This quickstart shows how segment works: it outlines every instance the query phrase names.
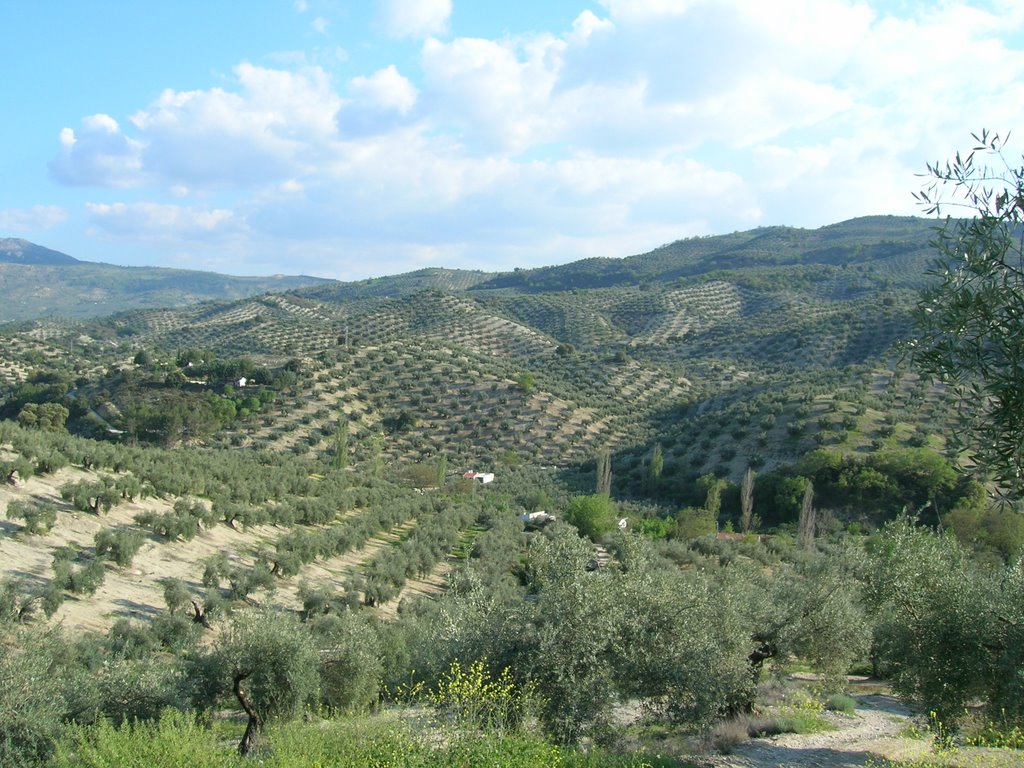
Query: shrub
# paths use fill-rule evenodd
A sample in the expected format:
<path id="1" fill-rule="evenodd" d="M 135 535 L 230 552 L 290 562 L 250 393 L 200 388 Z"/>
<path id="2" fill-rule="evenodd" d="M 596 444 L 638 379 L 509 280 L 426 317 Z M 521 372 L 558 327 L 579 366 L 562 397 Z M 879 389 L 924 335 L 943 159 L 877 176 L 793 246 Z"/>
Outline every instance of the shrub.
<path id="1" fill-rule="evenodd" d="M 57 512 L 56 508 L 48 504 L 37 504 L 33 502 L 22 500 L 15 500 L 8 503 L 6 515 L 8 519 L 19 519 L 24 520 L 22 531 L 27 535 L 39 535 L 49 530 L 56 522 Z"/>
<path id="2" fill-rule="evenodd" d="M 96 558 L 103 558 L 109 556 L 119 567 L 126 567 L 130 565 L 135 555 L 143 544 L 145 538 L 143 533 L 136 529 L 123 529 L 115 531 L 108 529 L 103 529 L 97 533 L 94 540 L 95 544 Z"/>
<path id="3" fill-rule="evenodd" d="M 168 709 L 156 722 L 124 723 L 117 727 L 105 719 L 93 727 L 78 726 L 69 728 L 59 744 L 51 764 L 55 768 L 106 768 L 110 766 L 201 766 L 212 768 L 224 768 L 238 766 L 237 756 L 222 747 L 220 740 L 214 732 L 200 726 L 193 715 Z"/>
<path id="4" fill-rule="evenodd" d="M 565 510 L 566 519 L 578 529 L 579 533 L 592 539 L 597 539 L 609 532 L 615 527 L 616 517 L 616 508 L 614 502 L 607 496 L 600 493 L 588 496 L 577 496 L 571 500 Z"/>
<path id="5" fill-rule="evenodd" d="M 828 695 L 825 700 L 824 705 L 826 710 L 841 712 L 845 714 L 851 715 L 855 714 L 856 702 L 851 696 L 844 694 L 834 693 Z"/>

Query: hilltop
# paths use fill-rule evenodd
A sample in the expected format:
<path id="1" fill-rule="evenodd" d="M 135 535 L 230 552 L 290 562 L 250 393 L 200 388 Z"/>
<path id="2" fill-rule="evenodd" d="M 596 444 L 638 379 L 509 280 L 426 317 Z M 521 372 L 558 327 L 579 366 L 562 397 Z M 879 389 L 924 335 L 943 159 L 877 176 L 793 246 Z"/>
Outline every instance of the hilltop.
<path id="1" fill-rule="evenodd" d="M 64 253 L 43 247 L 22 239 L 12 238 L 0 238 L 0 262 L 5 263 L 44 265 L 49 266 L 75 264 L 80 263 L 78 260 Z"/>
<path id="2" fill-rule="evenodd" d="M 79 260 L 66 254 L 20 239 L 0 238 L 0 291 L 6 299 L 0 306 L 0 323 L 27 321 L 43 317 L 74 318 L 97 317 L 131 309 L 161 307 L 177 307 L 215 299 L 232 299 L 330 282 L 322 278 L 298 276 L 239 277 L 200 271 L 149 267 L 128 267 Z"/>

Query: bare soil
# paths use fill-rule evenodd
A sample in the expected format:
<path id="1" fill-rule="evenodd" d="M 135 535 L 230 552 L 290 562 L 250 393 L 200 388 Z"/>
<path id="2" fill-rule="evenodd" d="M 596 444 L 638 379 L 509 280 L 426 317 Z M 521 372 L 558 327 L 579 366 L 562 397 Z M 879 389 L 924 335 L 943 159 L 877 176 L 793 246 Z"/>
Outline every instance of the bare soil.
<path id="1" fill-rule="evenodd" d="M 937 753 L 930 738 L 911 737 L 914 714 L 891 695 L 883 692 L 855 695 L 857 704 L 854 715 L 828 712 L 824 716 L 836 729 L 812 734 L 783 734 L 769 738 L 755 739 L 737 745 L 731 754 L 697 762 L 708 768 L 850 768 L 868 765 L 883 767 L 886 761 L 910 761 L 916 764 L 954 768 L 1021 768 L 1024 764 L 1024 753 L 1008 750 L 963 748 Z"/>

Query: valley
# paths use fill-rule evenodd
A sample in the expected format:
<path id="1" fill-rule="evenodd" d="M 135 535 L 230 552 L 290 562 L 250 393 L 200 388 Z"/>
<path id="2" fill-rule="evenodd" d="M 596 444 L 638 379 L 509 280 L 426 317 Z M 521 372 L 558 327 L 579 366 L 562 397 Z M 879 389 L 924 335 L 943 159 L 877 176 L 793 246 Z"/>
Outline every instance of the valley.
<path id="1" fill-rule="evenodd" d="M 502 274 L 434 269 L 358 283 L 323 283 L 176 306 L 157 292 L 113 314 L 23 317 L 0 327 L 0 422 L 2 611 L 13 632 L 41 633 L 58 626 L 74 648 L 67 685 L 83 685 L 91 708 L 116 722 L 156 721 L 162 708 L 202 712 L 232 704 L 231 687 L 208 666 L 260 650 L 242 678 L 319 657 L 318 684 L 296 683 L 292 713 L 314 700 L 334 712 L 407 704 L 397 690 L 425 691 L 481 662 L 476 695 L 508 673 L 507 704 L 559 745 L 629 738 L 608 719 L 613 707 L 633 701 L 645 714 L 629 727 L 649 735 L 667 726 L 689 735 L 761 703 L 767 685 L 806 663 L 825 681 L 811 698 L 841 692 L 850 669 L 885 665 L 901 695 L 920 683 L 898 671 L 914 650 L 899 594 L 907 558 L 928 556 L 938 584 L 957 577 L 1000 605 L 1024 540 L 1018 512 L 987 505 L 986 487 L 968 475 L 947 435 L 960 425 L 952 392 L 918 374 L 906 358 L 916 303 L 929 278 L 931 221 L 873 216 L 811 231 L 780 227 L 675 242 L 647 254 Z M 106 654 L 131 682 L 115 697 L 95 661 Z M 682 750 L 660 765 L 688 765 L 701 757 Z M 524 524 L 522 517 L 543 510 L 555 519 L 549 525 Z M 888 642 L 883 663 L 873 653 L 873 632 Z M 931 534 L 931 525 L 952 530 L 958 539 Z"/>

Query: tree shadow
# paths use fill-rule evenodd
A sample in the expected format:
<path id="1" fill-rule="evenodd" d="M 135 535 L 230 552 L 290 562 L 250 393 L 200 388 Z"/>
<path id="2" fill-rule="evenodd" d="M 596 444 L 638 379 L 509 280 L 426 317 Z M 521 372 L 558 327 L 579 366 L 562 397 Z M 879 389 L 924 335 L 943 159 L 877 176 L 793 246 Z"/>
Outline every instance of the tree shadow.
<path id="1" fill-rule="evenodd" d="M 50 579 L 38 575 L 25 570 L 11 570 L 6 572 L 6 575 L 21 580 L 28 585 L 42 587 L 49 583 Z"/>
<path id="2" fill-rule="evenodd" d="M 860 768 L 873 761 L 877 764 L 881 759 L 879 755 L 866 751 L 843 751 L 827 748 L 799 748 L 764 742 L 756 742 L 737 749 L 734 754 L 739 757 L 756 760 L 758 764 L 777 766 L 805 766 L 809 768 Z"/>
<path id="3" fill-rule="evenodd" d="M 124 598 L 120 598 L 113 601 L 120 609 L 114 612 L 118 615 L 133 618 L 143 618 L 150 619 L 161 613 L 160 609 L 148 604 L 142 603 Z"/>

